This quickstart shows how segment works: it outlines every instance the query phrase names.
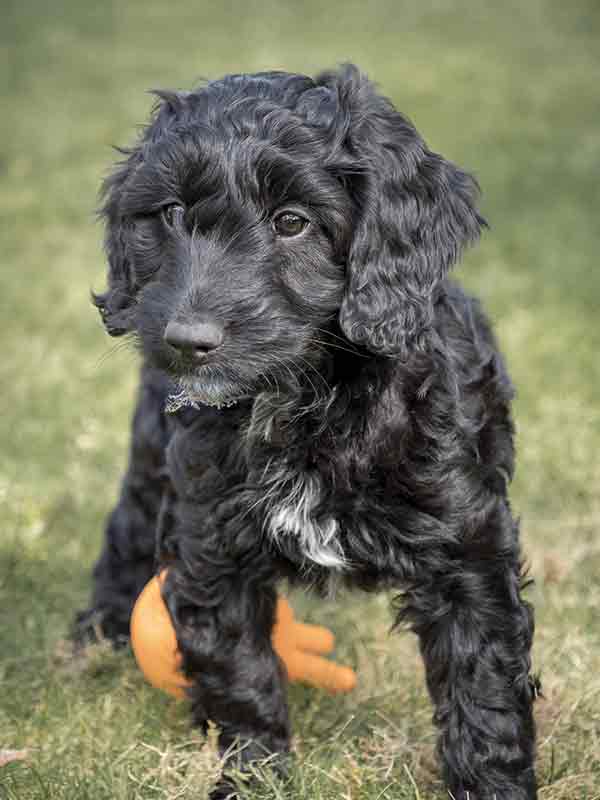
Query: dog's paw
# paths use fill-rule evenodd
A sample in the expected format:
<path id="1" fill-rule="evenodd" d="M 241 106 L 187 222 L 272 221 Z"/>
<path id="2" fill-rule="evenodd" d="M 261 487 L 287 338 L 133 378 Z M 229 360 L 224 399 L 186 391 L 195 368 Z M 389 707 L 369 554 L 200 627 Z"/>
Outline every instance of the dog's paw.
<path id="1" fill-rule="evenodd" d="M 227 781 L 220 781 L 209 794 L 209 800 L 238 800 L 239 796 L 235 786 L 231 783 Z"/>
<path id="2" fill-rule="evenodd" d="M 119 649 L 127 645 L 129 641 L 129 625 L 112 615 L 108 611 L 95 608 L 90 608 L 76 613 L 70 632 L 70 638 L 76 652 L 82 650 L 90 644 L 96 644 L 108 641 L 115 649 Z"/>

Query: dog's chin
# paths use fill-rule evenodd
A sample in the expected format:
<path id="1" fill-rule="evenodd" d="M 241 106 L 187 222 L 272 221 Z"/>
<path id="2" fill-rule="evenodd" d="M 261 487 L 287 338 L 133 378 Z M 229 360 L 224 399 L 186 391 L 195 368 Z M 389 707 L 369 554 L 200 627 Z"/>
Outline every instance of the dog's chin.
<path id="1" fill-rule="evenodd" d="M 250 396 L 248 392 L 223 376 L 206 374 L 206 376 L 190 376 L 178 377 L 176 382 L 177 390 L 168 397 L 166 408 L 168 412 L 173 413 L 184 407 L 197 408 L 201 406 L 208 406 L 220 409 L 233 406 Z"/>

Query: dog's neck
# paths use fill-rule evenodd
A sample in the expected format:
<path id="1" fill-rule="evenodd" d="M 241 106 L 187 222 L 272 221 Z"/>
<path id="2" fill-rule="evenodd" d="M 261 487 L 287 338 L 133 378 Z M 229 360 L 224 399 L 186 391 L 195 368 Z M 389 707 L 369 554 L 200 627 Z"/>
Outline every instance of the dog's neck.
<path id="1" fill-rule="evenodd" d="M 302 375 L 294 386 L 282 386 L 279 391 L 270 390 L 261 392 L 252 403 L 247 429 L 247 439 L 250 444 L 260 442 L 284 449 L 300 442 L 306 447 L 307 442 L 313 442 L 334 434 L 347 425 L 351 417 L 360 428 L 362 415 L 367 413 L 370 405 L 389 391 L 397 365 L 394 361 L 360 353 L 334 353 L 328 353 L 320 365 Z M 355 414 L 361 408 L 363 413 Z"/>

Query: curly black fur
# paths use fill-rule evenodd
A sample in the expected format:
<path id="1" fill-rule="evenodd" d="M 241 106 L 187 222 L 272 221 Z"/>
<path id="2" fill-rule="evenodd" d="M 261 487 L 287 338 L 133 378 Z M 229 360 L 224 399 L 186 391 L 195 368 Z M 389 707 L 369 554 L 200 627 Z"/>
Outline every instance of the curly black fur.
<path id="1" fill-rule="evenodd" d="M 134 425 L 130 464 L 119 502 L 109 519 L 105 549 L 96 568 L 92 610 L 79 620 L 82 628 L 96 611 L 108 636 L 125 636 L 131 604 L 154 569 L 155 532 L 158 520 L 158 562 L 170 566 L 164 595 L 175 625 L 187 675 L 197 680 L 190 694 L 195 722 L 216 721 L 224 748 L 240 739 L 245 760 L 288 751 L 290 737 L 284 674 L 270 642 L 277 582 L 284 577 L 323 589 L 336 582 L 365 589 L 398 587 L 397 622 L 418 634 L 439 733 L 439 752 L 448 789 L 457 800 L 530 800 L 536 796 L 530 658 L 534 615 L 523 598 L 518 530 L 506 494 L 513 469 L 512 388 L 490 328 L 477 302 L 445 276 L 484 223 L 474 206 L 478 189 L 472 177 L 429 150 L 413 126 L 351 65 L 315 78 L 279 72 L 229 76 L 189 93 L 163 93 L 150 125 L 104 185 L 104 213 L 110 269 L 108 291 L 94 298 L 110 334 L 134 333 L 145 362 Z M 171 321 L 179 325 L 208 324 L 222 342 L 198 360 L 164 338 Z M 297 236 L 283 237 L 273 222 L 283 210 L 301 217 L 305 228 Z M 168 395 L 178 412 L 165 414 Z"/>

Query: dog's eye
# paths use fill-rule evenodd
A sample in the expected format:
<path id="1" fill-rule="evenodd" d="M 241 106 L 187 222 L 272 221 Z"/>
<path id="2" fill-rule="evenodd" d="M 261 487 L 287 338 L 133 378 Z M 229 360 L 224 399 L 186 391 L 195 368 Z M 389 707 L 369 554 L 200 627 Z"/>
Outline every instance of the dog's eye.
<path id="1" fill-rule="evenodd" d="M 288 211 L 284 211 L 273 218 L 273 227 L 278 236 L 289 238 L 297 236 L 305 231 L 309 224 L 309 220 L 295 213 Z"/>
<path id="2" fill-rule="evenodd" d="M 171 228 L 180 227 L 183 221 L 185 211 L 184 207 L 178 204 L 170 204 L 162 208 L 161 213 L 163 219 L 166 225 Z"/>

